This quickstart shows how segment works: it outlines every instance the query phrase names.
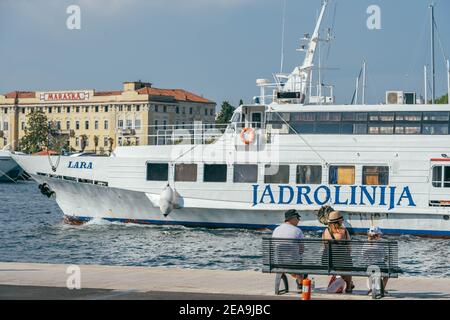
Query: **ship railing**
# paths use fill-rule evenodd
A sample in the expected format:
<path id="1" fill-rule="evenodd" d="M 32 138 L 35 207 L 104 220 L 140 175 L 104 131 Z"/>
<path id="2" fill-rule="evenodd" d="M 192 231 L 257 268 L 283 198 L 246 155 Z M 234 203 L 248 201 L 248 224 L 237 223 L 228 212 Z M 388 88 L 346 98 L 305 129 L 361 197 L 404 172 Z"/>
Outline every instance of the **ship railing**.
<path id="1" fill-rule="evenodd" d="M 150 125 L 146 127 L 132 128 L 120 128 L 117 132 L 118 146 L 154 145 L 181 145 L 208 144 L 212 144 L 219 140 L 225 133 L 234 134 L 240 134 L 243 128 L 248 127 L 255 129 L 262 129 L 265 125 L 260 122 L 235 122 L 228 124 L 215 124 L 201 123 L 174 125 Z"/>

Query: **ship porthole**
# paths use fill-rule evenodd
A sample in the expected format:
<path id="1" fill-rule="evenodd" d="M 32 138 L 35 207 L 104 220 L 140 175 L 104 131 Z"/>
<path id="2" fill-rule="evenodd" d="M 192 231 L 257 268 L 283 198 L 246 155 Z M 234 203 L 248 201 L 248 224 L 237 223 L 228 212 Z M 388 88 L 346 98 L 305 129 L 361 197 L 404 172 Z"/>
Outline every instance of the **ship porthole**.
<path id="1" fill-rule="evenodd" d="M 448 215 L 444 215 L 443 218 L 446 222 L 447 221 L 450 219 L 450 216 Z"/>

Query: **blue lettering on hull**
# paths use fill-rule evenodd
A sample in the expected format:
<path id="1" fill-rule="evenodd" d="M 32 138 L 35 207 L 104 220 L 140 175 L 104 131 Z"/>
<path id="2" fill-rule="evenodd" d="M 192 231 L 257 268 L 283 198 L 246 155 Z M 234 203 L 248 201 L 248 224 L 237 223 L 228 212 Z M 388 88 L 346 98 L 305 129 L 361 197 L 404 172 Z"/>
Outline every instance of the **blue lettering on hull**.
<path id="1" fill-rule="evenodd" d="M 314 189 L 307 185 L 294 188 L 288 185 L 278 185 L 278 193 L 274 193 L 271 185 L 265 185 L 261 189 L 259 185 L 253 185 L 253 206 L 264 204 L 273 204 L 290 205 L 294 204 L 309 205 L 323 205 L 327 204 L 357 206 L 355 205 L 366 206 L 376 206 L 387 207 L 391 210 L 401 206 L 416 207 L 412 194 L 408 185 L 402 188 L 403 189 L 393 186 L 347 186 L 330 186 L 322 185 L 318 186 Z"/>

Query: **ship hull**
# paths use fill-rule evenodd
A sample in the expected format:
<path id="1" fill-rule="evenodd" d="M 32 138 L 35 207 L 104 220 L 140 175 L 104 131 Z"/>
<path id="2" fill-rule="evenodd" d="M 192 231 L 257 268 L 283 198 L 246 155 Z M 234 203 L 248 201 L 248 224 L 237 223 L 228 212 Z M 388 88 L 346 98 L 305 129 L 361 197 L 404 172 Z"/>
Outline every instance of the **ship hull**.
<path id="1" fill-rule="evenodd" d="M 284 210 L 266 210 L 253 208 L 249 205 L 248 209 L 202 208 L 191 207 L 187 208 L 175 209 L 166 217 L 161 213 L 160 209 L 151 199 L 158 195 L 148 193 L 67 181 L 59 179 L 32 176 L 40 183 L 47 183 L 55 193 L 55 199 L 62 210 L 66 222 L 74 224 L 80 224 L 95 220 L 105 220 L 111 222 L 130 223 L 152 225 L 180 225 L 188 227 L 225 228 L 254 229 L 273 229 L 283 221 Z M 450 232 L 447 228 L 447 221 L 440 215 L 416 212 L 412 214 L 402 213 L 396 213 L 357 212 L 343 211 L 346 226 L 352 233 L 363 234 L 374 224 L 378 225 L 386 235 L 414 235 L 427 237 L 450 238 Z M 300 209 L 301 215 L 300 227 L 306 231 L 320 231 L 325 228 L 318 220 L 314 210 Z M 73 201 L 73 199 L 82 199 L 82 201 Z"/>

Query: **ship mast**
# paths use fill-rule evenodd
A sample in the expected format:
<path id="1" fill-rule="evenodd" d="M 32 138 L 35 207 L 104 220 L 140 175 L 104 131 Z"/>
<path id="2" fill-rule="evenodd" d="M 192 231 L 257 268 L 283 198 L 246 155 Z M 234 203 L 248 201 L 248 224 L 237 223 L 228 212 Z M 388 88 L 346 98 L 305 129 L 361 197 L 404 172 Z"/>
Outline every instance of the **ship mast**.
<path id="1" fill-rule="evenodd" d="M 434 27 L 435 23 L 434 18 L 434 5 L 433 2 L 430 6 L 431 12 L 431 54 L 432 72 L 431 70 L 432 76 L 432 86 L 431 90 L 432 98 L 432 104 L 435 104 L 435 32 Z"/>
<path id="2" fill-rule="evenodd" d="M 324 0 L 314 31 L 309 41 L 308 48 L 302 65 L 295 68 L 288 78 L 283 88 L 283 92 L 297 92 L 301 94 L 303 101 L 306 96 L 307 88 L 311 75 L 312 68 L 315 55 L 319 39 L 319 34 L 325 11 L 328 4 L 328 0 Z"/>

